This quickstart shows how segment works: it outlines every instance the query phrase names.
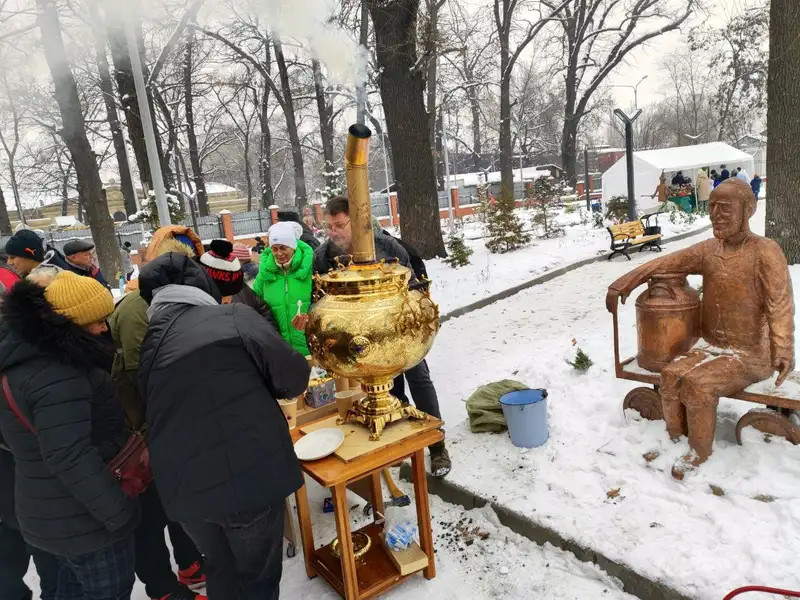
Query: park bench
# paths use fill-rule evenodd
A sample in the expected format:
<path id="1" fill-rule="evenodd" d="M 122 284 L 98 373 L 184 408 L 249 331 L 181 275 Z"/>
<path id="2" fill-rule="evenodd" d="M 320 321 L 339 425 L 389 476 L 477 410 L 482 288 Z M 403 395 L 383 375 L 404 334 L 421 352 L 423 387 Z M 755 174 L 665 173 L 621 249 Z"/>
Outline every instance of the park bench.
<path id="1" fill-rule="evenodd" d="M 611 237 L 611 253 L 608 258 L 610 261 L 616 254 L 621 254 L 631 261 L 628 251 L 632 248 L 639 248 L 640 253 L 645 248 L 661 250 L 659 243 L 662 237 L 661 233 L 650 235 L 645 235 L 645 229 L 641 220 L 623 223 L 606 227 Z"/>

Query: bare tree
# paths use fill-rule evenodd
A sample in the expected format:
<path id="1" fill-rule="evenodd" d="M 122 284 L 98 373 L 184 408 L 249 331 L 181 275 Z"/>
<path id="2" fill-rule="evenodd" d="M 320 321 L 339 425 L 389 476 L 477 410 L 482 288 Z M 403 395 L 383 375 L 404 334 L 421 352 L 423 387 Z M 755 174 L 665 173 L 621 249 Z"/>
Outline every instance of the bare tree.
<path id="1" fill-rule="evenodd" d="M 708 66 L 714 75 L 716 90 L 713 100 L 718 116 L 717 139 L 736 142 L 743 134 L 749 132 L 746 128 L 760 112 L 761 116 L 766 106 L 768 57 L 765 51 L 769 39 L 767 5 L 741 14 L 734 15 L 725 21 L 720 28 L 697 27 L 690 36 L 690 46 L 692 50 L 702 50 L 709 54 Z"/>
<path id="2" fill-rule="evenodd" d="M 20 126 L 24 115 L 24 107 L 19 106 L 18 93 L 9 81 L 8 73 L 4 71 L 0 75 L 0 87 L 3 95 L 0 99 L 0 143 L 6 156 L 9 182 L 12 192 L 20 222 L 25 223 L 26 221 L 20 195 L 20 189 L 17 174 L 17 154 L 21 140 Z M 8 126 L 8 132 L 4 131 Z"/>
<path id="3" fill-rule="evenodd" d="M 562 30 L 562 66 L 566 89 L 562 143 L 562 164 L 567 178 L 574 187 L 576 176 L 578 135 L 582 119 L 592 111 L 593 98 L 600 87 L 631 51 L 668 32 L 678 29 L 688 18 L 697 4 L 697 0 L 677 0 L 672 6 L 661 0 L 636 0 L 623 4 L 618 0 L 570 0 L 560 4 L 555 0 L 541 0 L 552 11 L 563 8 L 562 18 L 558 21 Z"/>
<path id="4" fill-rule="evenodd" d="M 90 0 L 87 4 L 91 13 L 93 24 L 93 38 L 95 57 L 99 78 L 98 84 L 103 97 L 108 125 L 110 129 L 117 161 L 120 180 L 120 187 L 123 198 L 126 214 L 131 215 L 135 213 L 137 209 L 134 186 L 122 126 L 119 117 L 114 89 L 107 52 L 107 41 L 104 24 L 101 19 L 96 0 Z"/>
<path id="5" fill-rule="evenodd" d="M 800 121 L 797 116 L 800 112 L 800 46 L 797 42 L 797 33 L 800 29 L 800 5 L 792 0 L 771 0 L 770 11 L 770 49 L 767 122 L 769 138 L 768 153 L 769 193 L 766 218 L 766 234 L 781 246 L 790 264 L 800 264 L 800 202 L 796 191 L 800 188 L 800 171 L 797 167 L 800 156 L 800 148 L 796 142 L 800 137 Z"/>
<path id="6" fill-rule="evenodd" d="M 482 107 L 484 96 L 489 86 L 490 74 L 494 71 L 492 51 L 496 48 L 496 35 L 487 25 L 491 18 L 488 8 L 482 7 L 476 12 L 467 12 L 458 2 L 450 2 L 450 17 L 442 21 L 451 44 L 459 50 L 455 54 L 444 54 L 445 63 L 454 71 L 456 80 L 448 86 L 453 91 L 460 90 L 465 98 L 468 106 L 471 119 L 470 124 L 470 143 L 460 140 L 463 145 L 470 149 L 474 172 L 482 171 L 482 157 L 484 150 L 483 123 L 485 119 Z"/>
<path id="7" fill-rule="evenodd" d="M 514 68 L 523 52 L 551 20 L 558 17 L 569 1 L 558 3 L 541 3 L 536 9 L 534 20 L 526 20 L 519 14 L 524 6 L 520 0 L 494 0 L 494 15 L 500 50 L 500 94 L 499 139 L 501 183 L 501 200 L 508 202 L 514 200 L 513 183 L 513 146 L 511 130 L 511 86 Z M 524 23 L 523 32 L 516 43 L 513 34 L 518 28 L 520 23 Z M 544 14 L 540 11 L 543 5 L 549 11 Z"/>
<path id="8" fill-rule="evenodd" d="M 195 195 L 200 216 L 205 216 L 209 215 L 208 198 L 200 160 L 200 153 L 195 129 L 193 83 L 192 78 L 194 65 L 193 54 L 195 42 L 195 31 L 192 27 L 186 31 L 186 36 L 183 69 L 184 106 L 190 163 L 192 168 Z"/>
<path id="9" fill-rule="evenodd" d="M 7 208 L 6 201 L 2 186 L 0 184 L 0 235 L 9 236 L 13 234 L 13 232 L 10 221 Z"/>
<path id="10" fill-rule="evenodd" d="M 392 152 L 401 217 L 402 238 L 416 248 L 423 258 L 446 256 L 440 223 L 435 173 L 427 122 L 419 118 L 425 113 L 423 72 L 424 64 L 419 61 L 424 58 L 418 55 L 416 26 L 420 0 L 365 0 L 374 24 L 377 60 L 380 70 L 380 88 L 389 136 L 392 141 Z"/>
<path id="11" fill-rule="evenodd" d="M 45 55 L 55 85 L 55 96 L 62 118 L 62 136 L 73 158 L 78 181 L 79 196 L 84 200 L 101 269 L 109 278 L 122 270 L 121 257 L 117 246 L 113 222 L 110 216 L 94 152 L 87 136 L 77 85 L 69 64 L 63 41 L 59 16 L 54 0 L 36 0 L 40 13 L 38 21 Z"/>

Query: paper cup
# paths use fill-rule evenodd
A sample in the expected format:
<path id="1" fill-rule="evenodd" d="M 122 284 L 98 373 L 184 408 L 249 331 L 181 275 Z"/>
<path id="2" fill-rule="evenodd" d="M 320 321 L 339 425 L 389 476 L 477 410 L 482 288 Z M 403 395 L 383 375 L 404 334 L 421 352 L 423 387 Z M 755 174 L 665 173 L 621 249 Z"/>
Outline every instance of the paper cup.
<path id="1" fill-rule="evenodd" d="M 296 425 L 297 410 L 298 406 L 297 397 L 292 399 L 284 400 L 278 400 L 290 430 L 295 429 Z"/>
<path id="2" fill-rule="evenodd" d="M 346 391 L 342 391 L 335 394 L 336 401 L 339 417 L 343 419 L 346 417 L 347 413 L 353 406 L 355 394 L 351 389 Z"/>
<path id="3" fill-rule="evenodd" d="M 334 378 L 336 392 L 340 392 L 347 391 L 350 389 L 349 379 L 345 378 Z"/>
<path id="4" fill-rule="evenodd" d="M 360 381 L 354 379 L 350 379 L 349 381 L 350 389 L 359 392 L 361 392 L 361 385 Z"/>

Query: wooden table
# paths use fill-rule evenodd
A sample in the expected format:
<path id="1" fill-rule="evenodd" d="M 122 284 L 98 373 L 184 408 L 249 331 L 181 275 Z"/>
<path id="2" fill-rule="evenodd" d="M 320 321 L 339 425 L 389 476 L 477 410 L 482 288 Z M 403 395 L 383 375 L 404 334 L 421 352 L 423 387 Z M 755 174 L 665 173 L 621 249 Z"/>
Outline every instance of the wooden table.
<path id="1" fill-rule="evenodd" d="M 322 576 L 345 600 L 365 600 L 374 598 L 405 580 L 387 554 L 380 539 L 382 527 L 374 522 L 360 530 L 370 536 L 373 545 L 365 556 L 359 559 L 359 569 L 354 558 L 348 502 L 346 496 L 348 484 L 369 477 L 372 490 L 373 515 L 384 511 L 380 471 L 411 457 L 413 480 L 421 548 L 429 558 L 428 566 L 422 571 L 426 579 L 435 578 L 435 562 L 424 454 L 425 448 L 443 439 L 443 434 L 438 428 L 425 430 L 346 463 L 335 456 L 312 462 L 301 462 L 302 470 L 321 485 L 331 489 L 338 537 L 340 541 L 341 560 L 334 557 L 328 544 L 319 549 L 315 549 L 307 492 L 305 486 L 296 491 L 296 499 L 306 572 L 309 577 Z M 292 432 L 293 441 L 297 441 L 303 434 L 295 428 Z M 432 420 L 437 427 L 441 425 L 440 421 Z"/>

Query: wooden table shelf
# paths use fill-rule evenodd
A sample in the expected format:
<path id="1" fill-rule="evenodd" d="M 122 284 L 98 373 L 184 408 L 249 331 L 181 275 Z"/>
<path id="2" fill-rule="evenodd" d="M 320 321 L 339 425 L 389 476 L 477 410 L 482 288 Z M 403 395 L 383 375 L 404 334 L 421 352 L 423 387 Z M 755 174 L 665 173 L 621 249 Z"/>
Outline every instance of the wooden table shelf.
<path id="1" fill-rule="evenodd" d="M 305 485 L 296 492 L 296 499 L 306 572 L 309 577 L 320 575 L 346 600 L 366 600 L 374 598 L 402 582 L 408 577 L 400 574 L 381 542 L 382 527 L 375 522 L 362 529 L 372 539 L 372 547 L 358 562 L 354 559 L 349 507 L 346 494 L 348 484 L 369 477 L 372 494 L 373 513 L 375 517 L 384 511 L 380 471 L 411 457 L 415 501 L 421 548 L 428 558 L 428 565 L 422 571 L 426 579 L 435 578 L 435 561 L 424 455 L 425 448 L 443 439 L 444 435 L 439 429 L 443 423 L 431 417 L 422 429 L 415 430 L 409 436 L 346 463 L 333 455 L 320 460 L 300 463 L 304 473 L 332 492 L 337 532 L 340 541 L 341 561 L 332 555 L 329 544 L 317 550 L 315 546 L 307 494 Z M 296 428 L 292 433 L 293 441 L 297 441 L 303 434 Z"/>

